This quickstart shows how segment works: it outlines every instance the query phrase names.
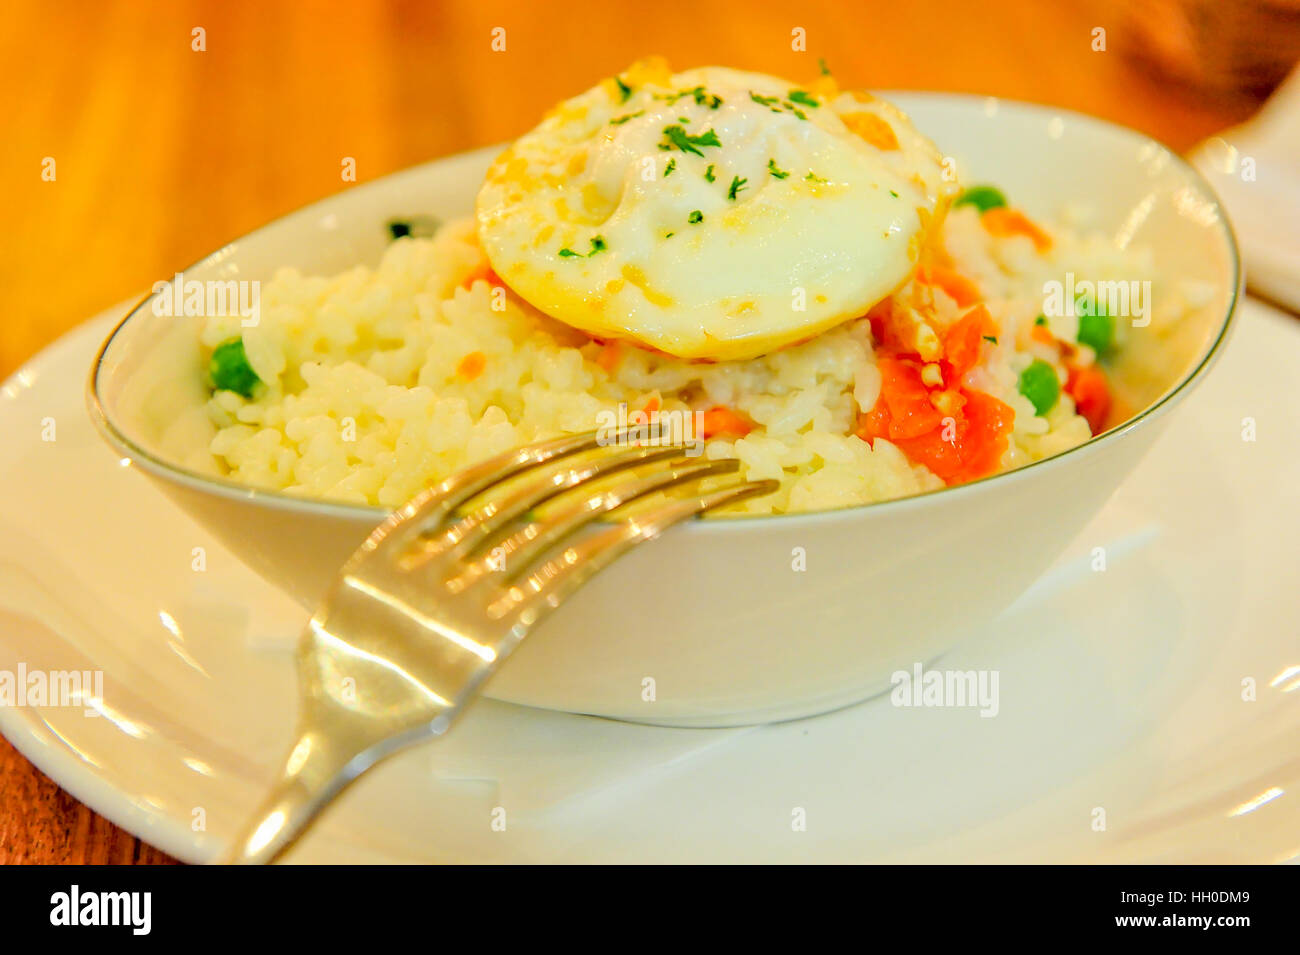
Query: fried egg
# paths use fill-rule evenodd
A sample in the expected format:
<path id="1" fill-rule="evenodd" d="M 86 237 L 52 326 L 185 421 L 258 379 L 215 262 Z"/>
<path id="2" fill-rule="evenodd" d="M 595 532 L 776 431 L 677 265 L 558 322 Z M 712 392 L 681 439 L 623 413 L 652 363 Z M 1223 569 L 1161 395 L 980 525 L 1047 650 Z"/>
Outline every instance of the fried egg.
<path id="1" fill-rule="evenodd" d="M 628 341 L 682 358 L 723 360 L 751 358 L 815 335 L 864 313 L 907 281 L 931 231 L 937 229 L 956 185 L 945 181 L 943 156 L 900 111 L 867 93 L 838 91 L 829 76 L 805 87 L 771 76 L 710 66 L 673 75 L 664 61 L 651 58 L 557 106 L 540 125 L 513 143 L 491 166 L 475 204 L 480 242 L 494 271 L 513 291 L 545 314 L 600 339 Z"/>

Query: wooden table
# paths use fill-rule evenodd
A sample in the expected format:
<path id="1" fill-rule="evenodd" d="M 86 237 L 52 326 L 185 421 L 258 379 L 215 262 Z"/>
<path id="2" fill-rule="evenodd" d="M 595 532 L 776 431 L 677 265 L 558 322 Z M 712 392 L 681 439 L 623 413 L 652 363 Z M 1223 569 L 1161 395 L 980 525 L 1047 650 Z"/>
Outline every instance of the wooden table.
<path id="1" fill-rule="evenodd" d="M 5 227 L 0 234 L 0 279 L 7 305 L 0 345 L 1 377 L 61 334 L 114 302 L 136 294 L 230 239 L 297 207 L 346 187 L 339 174 L 344 157 L 353 157 L 362 182 L 430 158 L 512 138 L 532 125 L 548 106 L 649 52 L 663 53 L 678 67 L 716 63 L 806 78 L 824 56 L 844 86 L 959 90 L 1056 104 L 1134 126 L 1180 149 L 1250 114 L 1257 104 L 1250 98 L 1206 97 L 1141 69 L 1122 51 L 1125 27 L 1111 2 L 1046 3 L 1039 0 L 760 3 L 755 0 L 498 2 L 331 2 L 160 0 L 72 0 L 59 4 L 10 0 L 0 44 L 0 113 L 7 121 L 0 166 Z M 0 740 L 0 862 L 161 862 L 169 859 L 77 803 Z M 1092 50 L 1093 28 L 1107 28 L 1107 51 Z M 794 29 L 805 30 L 806 53 L 791 49 Z M 504 28 L 505 51 L 492 50 L 493 29 Z M 55 181 L 41 178 L 46 156 L 54 159 Z"/>

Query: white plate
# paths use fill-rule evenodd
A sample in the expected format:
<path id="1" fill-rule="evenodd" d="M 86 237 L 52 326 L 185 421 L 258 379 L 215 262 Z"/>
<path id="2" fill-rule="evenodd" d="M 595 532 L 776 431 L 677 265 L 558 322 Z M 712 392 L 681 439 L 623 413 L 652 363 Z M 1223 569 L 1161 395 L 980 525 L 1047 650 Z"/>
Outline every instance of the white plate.
<path id="1" fill-rule="evenodd" d="M 1030 861 L 1265 862 L 1300 857 L 1300 587 L 1300 499 L 1300 410 L 1289 388 L 1300 376 L 1300 329 L 1294 320 L 1247 302 L 1238 332 L 1217 369 L 1098 518 L 1014 608 L 942 661 L 943 667 L 998 671 L 1001 710 L 988 720 L 971 709 L 904 709 L 883 698 L 818 718 L 740 730 L 664 730 L 481 701 L 449 737 L 399 756 L 359 783 L 289 858 L 298 861 Z M 105 816 L 184 860 L 208 859 L 252 803 L 290 737 L 295 698 L 289 649 L 305 614 L 248 571 L 101 445 L 81 407 L 86 368 L 118 310 L 80 328 L 34 359 L 0 390 L 0 423 L 8 451 L 0 465 L 0 671 L 103 670 L 103 716 L 87 716 L 81 707 L 0 707 L 0 729 L 45 773 Z M 1106 547 L 1107 570 L 1091 570 L 1095 547 Z M 1254 702 L 1241 699 L 1246 679 L 1258 686 Z M 1244 418 L 1254 421 L 1256 441 L 1243 440 Z"/>

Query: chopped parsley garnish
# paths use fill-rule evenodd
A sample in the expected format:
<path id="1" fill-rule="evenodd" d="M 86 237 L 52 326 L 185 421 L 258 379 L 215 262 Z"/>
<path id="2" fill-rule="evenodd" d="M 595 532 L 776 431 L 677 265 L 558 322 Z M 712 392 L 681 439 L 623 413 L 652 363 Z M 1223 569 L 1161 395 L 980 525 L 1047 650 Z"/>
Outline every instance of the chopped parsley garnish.
<path id="1" fill-rule="evenodd" d="M 735 200 L 739 191 L 741 191 L 745 188 L 748 181 L 747 178 L 742 178 L 735 175 L 730 185 L 727 197 L 731 200 Z"/>
<path id="2" fill-rule="evenodd" d="M 831 71 L 827 64 L 825 58 L 818 58 L 818 65 L 822 75 L 831 75 Z"/>
<path id="3" fill-rule="evenodd" d="M 620 125 L 627 122 L 631 119 L 643 114 L 645 110 L 640 110 L 633 113 L 614 118 L 610 122 L 611 125 Z"/>
<path id="4" fill-rule="evenodd" d="M 782 170 L 776 166 L 774 159 L 770 159 L 767 167 L 770 174 L 777 179 L 784 179 L 789 176 L 789 172 Z"/>
<path id="5" fill-rule="evenodd" d="M 678 119 L 679 122 L 684 124 L 689 123 L 690 120 L 689 117 L 683 116 L 679 116 Z"/>
<path id="6" fill-rule="evenodd" d="M 407 219 L 392 219 L 387 222 L 387 228 L 391 239 L 396 240 L 403 237 L 424 238 L 433 236 L 438 230 L 440 223 L 439 219 L 429 216 L 415 216 Z"/>
<path id="7" fill-rule="evenodd" d="M 783 108 L 802 120 L 807 120 L 807 115 L 790 100 L 782 100 L 778 97 L 772 96 L 766 96 L 750 91 L 749 95 L 752 101 L 768 108 L 774 112 L 781 112 Z M 792 95 L 798 93 L 810 101 L 800 100 L 806 105 L 818 106 L 817 101 L 809 99 L 808 94 L 796 90 L 792 91 Z"/>
<path id="8" fill-rule="evenodd" d="M 705 93 L 702 87 L 696 87 L 692 91 L 695 101 L 697 105 L 705 105 L 714 110 L 718 109 L 723 101 L 716 95 Z"/>
<path id="9" fill-rule="evenodd" d="M 796 103 L 813 108 L 819 107 L 820 103 L 804 90 L 791 90 L 789 94 L 789 100 Z"/>
<path id="10" fill-rule="evenodd" d="M 607 248 L 606 240 L 601 235 L 596 235 L 591 238 L 590 243 L 590 251 L 584 254 L 577 252 L 567 247 L 562 248 L 558 253 L 560 257 L 570 258 L 573 257 L 590 257 Z"/>
<path id="11" fill-rule="evenodd" d="M 664 128 L 663 133 L 669 142 L 660 144 L 661 149 L 677 148 L 683 152 L 694 154 L 703 157 L 703 152 L 697 147 L 720 147 L 721 144 L 714 130 L 710 129 L 700 135 L 690 135 L 679 125 L 671 125 Z"/>
<path id="12" fill-rule="evenodd" d="M 1046 326 L 1048 323 L 1046 317 L 1041 314 L 1035 319 L 1034 324 L 1037 326 Z"/>
<path id="13" fill-rule="evenodd" d="M 615 76 L 614 79 L 620 92 L 621 96 L 620 102 L 626 102 L 630 97 L 633 91 L 631 87 L 622 80 L 620 76 Z"/>
<path id="14" fill-rule="evenodd" d="M 664 237 L 665 239 L 673 237 L 675 234 L 675 232 L 667 232 Z"/>
<path id="15" fill-rule="evenodd" d="M 895 198 L 899 198 L 899 194 L 894 190 L 890 189 L 892 190 L 889 190 L 890 194 Z"/>
<path id="16" fill-rule="evenodd" d="M 818 176 L 811 171 L 809 171 L 805 177 L 805 180 L 817 183 L 825 183 L 829 180 L 827 180 Z"/>
<path id="17" fill-rule="evenodd" d="M 690 213 L 688 217 L 688 222 L 692 224 L 697 224 L 703 220 L 703 213 L 699 210 L 695 210 Z"/>
<path id="18" fill-rule="evenodd" d="M 714 171 L 715 166 L 711 164 L 705 169 L 704 178 L 710 183 L 714 182 L 716 178 Z"/>
<path id="19" fill-rule="evenodd" d="M 691 96 L 697 105 L 703 105 L 715 110 L 723 103 L 720 97 L 706 92 L 702 85 L 664 95 L 656 95 L 655 98 L 674 104 L 683 97 Z"/>
<path id="20" fill-rule="evenodd" d="M 670 159 L 665 168 L 664 176 L 666 177 L 672 173 L 676 167 L 676 162 L 675 158 Z"/>
<path id="21" fill-rule="evenodd" d="M 982 336 L 983 340 L 995 345 L 999 342 L 996 336 L 985 335 Z"/>

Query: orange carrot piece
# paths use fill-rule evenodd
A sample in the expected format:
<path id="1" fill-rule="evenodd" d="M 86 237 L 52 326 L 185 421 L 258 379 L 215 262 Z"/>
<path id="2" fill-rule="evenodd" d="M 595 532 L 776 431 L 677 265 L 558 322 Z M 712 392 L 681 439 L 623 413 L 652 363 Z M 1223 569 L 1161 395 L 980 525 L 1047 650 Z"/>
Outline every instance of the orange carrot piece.
<path id="1" fill-rule="evenodd" d="M 1105 429 L 1105 424 L 1113 402 L 1113 398 L 1108 381 L 1104 372 L 1096 366 L 1092 366 L 1070 369 L 1067 381 L 1066 390 L 1074 399 L 1077 411 L 1088 421 L 1092 434 L 1096 435 Z"/>
<path id="2" fill-rule="evenodd" d="M 473 381 L 482 374 L 486 366 L 486 355 L 480 351 L 474 351 L 464 356 L 458 364 L 456 370 L 456 374 L 467 382 Z"/>
<path id="3" fill-rule="evenodd" d="M 995 207 L 984 212 L 981 217 L 982 224 L 989 233 L 998 237 L 1021 235 L 1030 237 L 1037 251 L 1041 253 L 1050 249 L 1052 245 L 1051 237 L 1020 211 L 1004 207 Z"/>
<path id="4" fill-rule="evenodd" d="M 623 355 L 621 347 L 618 342 L 608 342 L 603 348 L 596 360 L 598 365 L 608 373 L 612 375 L 622 360 Z"/>
<path id="5" fill-rule="evenodd" d="M 962 468 L 954 477 L 959 484 L 995 473 L 1008 446 L 1010 433 L 1014 423 L 1014 412 L 1012 408 L 993 396 L 981 391 L 968 391 L 966 403 L 962 410 L 968 426 L 964 459 Z"/>
<path id="6" fill-rule="evenodd" d="M 881 357 L 876 364 L 881 374 L 880 398 L 886 405 L 889 414 L 888 439 L 917 437 L 939 426 L 943 416 L 931 403 L 929 388 L 922 382 L 919 363 Z"/>
<path id="7" fill-rule="evenodd" d="M 985 305 L 978 305 L 967 313 L 944 333 L 944 358 L 949 367 L 948 381 L 950 386 L 956 386 L 963 375 L 978 363 L 985 336 L 993 337 L 997 336 L 997 327 Z"/>
<path id="8" fill-rule="evenodd" d="M 963 392 L 966 402 L 957 414 L 939 427 L 916 437 L 891 439 L 912 462 L 924 464 L 948 485 L 963 483 L 995 472 L 1008 445 L 1008 436 L 1014 421 L 1014 411 L 1007 405 L 987 393 L 971 390 Z"/>
<path id="9" fill-rule="evenodd" d="M 754 427 L 753 423 L 743 416 L 732 409 L 719 405 L 706 410 L 703 414 L 702 429 L 702 437 L 706 439 L 721 435 L 732 435 L 738 437 L 743 437 L 752 431 Z"/>
<path id="10" fill-rule="evenodd" d="M 888 441 L 888 432 L 890 421 L 887 406 L 883 400 L 877 400 L 876 405 L 869 411 L 859 414 L 855 435 L 871 444 L 877 438 L 883 437 Z"/>
<path id="11" fill-rule="evenodd" d="M 967 307 L 976 303 L 981 297 L 980 289 L 970 279 L 943 265 L 933 263 L 920 266 L 917 273 L 918 280 L 924 284 L 939 287 L 961 307 Z"/>

